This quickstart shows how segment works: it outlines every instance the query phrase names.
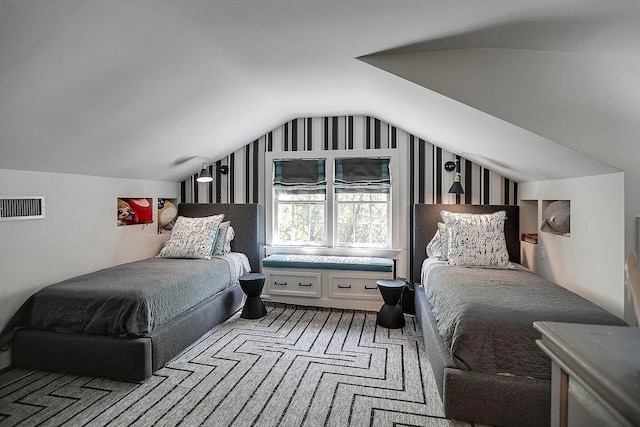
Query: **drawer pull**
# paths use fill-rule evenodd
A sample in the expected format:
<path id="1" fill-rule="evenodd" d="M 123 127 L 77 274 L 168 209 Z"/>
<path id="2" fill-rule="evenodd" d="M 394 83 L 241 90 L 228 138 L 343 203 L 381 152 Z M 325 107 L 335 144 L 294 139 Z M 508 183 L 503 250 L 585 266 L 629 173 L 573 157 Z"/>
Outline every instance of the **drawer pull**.
<path id="1" fill-rule="evenodd" d="M 351 288 L 351 285 L 342 285 L 338 284 L 338 288 L 343 289 L 347 289 Z"/>
<path id="2" fill-rule="evenodd" d="M 308 287 L 312 286 L 312 283 L 307 284 L 299 283 L 299 286 Z"/>
<path id="3" fill-rule="evenodd" d="M 274 281 L 274 285 L 279 286 L 286 286 L 287 284 L 287 282 L 281 283 L 277 283 L 279 282 Z"/>
<path id="4" fill-rule="evenodd" d="M 377 286 L 366 286 L 365 284 L 365 290 L 372 290 L 377 289 Z"/>

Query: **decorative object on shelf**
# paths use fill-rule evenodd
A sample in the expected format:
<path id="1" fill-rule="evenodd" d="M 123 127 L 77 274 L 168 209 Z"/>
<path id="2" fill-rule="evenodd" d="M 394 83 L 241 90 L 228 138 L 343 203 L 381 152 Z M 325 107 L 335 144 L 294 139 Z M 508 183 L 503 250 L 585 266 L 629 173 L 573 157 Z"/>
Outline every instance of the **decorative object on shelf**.
<path id="1" fill-rule="evenodd" d="M 157 212 L 158 224 L 158 234 L 167 234 L 171 232 L 173 225 L 178 213 L 176 200 L 171 200 L 162 198 L 158 198 Z"/>
<path id="2" fill-rule="evenodd" d="M 454 181 L 448 192 L 452 194 L 464 194 L 463 188 L 461 184 L 460 165 L 460 161 L 459 159 L 455 161 L 447 161 L 444 166 L 445 170 L 449 172 L 456 171 Z"/>
<path id="3" fill-rule="evenodd" d="M 632 251 L 628 256 L 625 264 L 626 278 L 626 283 L 629 294 L 634 306 L 635 313 L 638 326 L 640 326 L 640 270 L 638 266 L 637 255 Z"/>
<path id="4" fill-rule="evenodd" d="M 534 233 L 522 233 L 521 236 L 521 241 L 529 243 L 536 244 L 538 243 L 538 234 Z"/>
<path id="5" fill-rule="evenodd" d="M 550 203 L 547 207 L 544 214 L 544 220 L 541 229 L 542 231 L 563 234 L 570 233 L 570 200 L 558 200 Z"/>

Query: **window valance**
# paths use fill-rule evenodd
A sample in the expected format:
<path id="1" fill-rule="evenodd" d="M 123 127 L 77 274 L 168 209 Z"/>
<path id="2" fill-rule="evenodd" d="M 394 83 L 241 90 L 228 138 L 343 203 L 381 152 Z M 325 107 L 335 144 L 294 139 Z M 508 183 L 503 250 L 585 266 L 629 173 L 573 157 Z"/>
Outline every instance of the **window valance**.
<path id="1" fill-rule="evenodd" d="M 273 185 L 277 194 L 313 194 L 324 193 L 326 189 L 325 159 L 292 159 L 290 160 L 274 160 L 274 178 Z"/>
<path id="2" fill-rule="evenodd" d="M 341 192 L 390 193 L 391 183 L 389 169 L 390 158 L 339 158 L 335 160 L 335 181 L 336 191 Z"/>

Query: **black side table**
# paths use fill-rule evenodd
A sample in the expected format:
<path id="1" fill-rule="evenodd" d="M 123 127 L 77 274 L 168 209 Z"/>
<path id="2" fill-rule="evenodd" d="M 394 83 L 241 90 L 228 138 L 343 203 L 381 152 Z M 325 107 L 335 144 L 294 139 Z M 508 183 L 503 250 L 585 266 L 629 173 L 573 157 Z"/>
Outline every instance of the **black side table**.
<path id="1" fill-rule="evenodd" d="M 239 277 L 240 286 L 247 297 L 240 317 L 248 319 L 256 319 L 264 317 L 267 313 L 266 309 L 260 297 L 265 281 L 265 275 L 260 273 L 250 273 Z"/>
<path id="2" fill-rule="evenodd" d="M 405 280 L 378 280 L 377 284 L 384 302 L 377 315 L 377 324 L 383 327 L 393 329 L 405 327 L 405 321 L 402 308 L 399 304 L 401 298 L 405 287 Z"/>

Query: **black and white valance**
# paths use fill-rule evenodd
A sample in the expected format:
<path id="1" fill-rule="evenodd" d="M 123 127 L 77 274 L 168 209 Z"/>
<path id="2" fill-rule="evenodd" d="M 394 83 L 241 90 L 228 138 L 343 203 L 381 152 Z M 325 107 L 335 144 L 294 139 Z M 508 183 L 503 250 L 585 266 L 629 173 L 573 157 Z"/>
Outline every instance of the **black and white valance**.
<path id="1" fill-rule="evenodd" d="M 377 193 L 389 193 L 391 185 L 389 166 L 390 159 L 386 158 L 339 158 L 335 160 L 335 184 L 337 192 L 354 192 Z"/>
<path id="2" fill-rule="evenodd" d="M 325 159 L 293 159 L 289 160 L 274 160 L 274 177 L 273 186 L 277 194 L 315 194 L 324 193 L 326 189 Z"/>

